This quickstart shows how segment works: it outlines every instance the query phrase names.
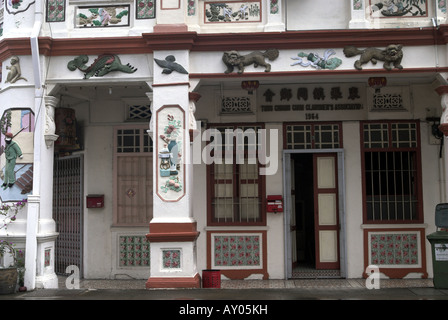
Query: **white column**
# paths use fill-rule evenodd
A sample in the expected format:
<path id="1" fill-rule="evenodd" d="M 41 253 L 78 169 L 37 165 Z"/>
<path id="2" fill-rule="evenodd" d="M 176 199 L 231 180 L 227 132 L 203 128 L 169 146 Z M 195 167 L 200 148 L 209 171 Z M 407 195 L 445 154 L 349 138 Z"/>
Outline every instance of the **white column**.
<path id="1" fill-rule="evenodd" d="M 437 88 L 436 91 L 441 97 L 441 107 L 443 111 L 441 116 L 439 129 L 443 132 L 444 135 L 443 139 L 445 140 L 443 142 L 446 147 L 448 144 L 448 85 L 444 85 Z M 448 154 L 448 148 L 444 147 L 443 160 L 443 167 L 441 171 L 445 175 L 442 177 L 440 177 L 444 183 L 445 188 L 445 194 L 443 199 L 440 200 L 447 201 L 448 197 L 448 170 L 447 166 Z"/>
<path id="2" fill-rule="evenodd" d="M 196 240 L 199 234 L 196 229 L 196 223 L 192 216 L 192 196 L 193 192 L 191 162 L 189 125 L 190 121 L 189 83 L 188 74 L 174 70 L 170 73 L 163 73 L 161 68 L 154 62 L 154 68 L 152 130 L 154 157 L 153 163 L 154 185 L 153 218 L 150 223 L 147 237 L 150 242 L 150 276 L 146 284 L 146 288 L 175 287 L 200 287 L 200 277 L 196 267 Z M 168 56 L 173 56 L 178 64 L 188 70 L 189 60 L 189 50 L 178 50 L 176 51 L 154 51 L 154 59 L 164 60 Z"/>
<path id="3" fill-rule="evenodd" d="M 58 102 L 57 98 L 49 96 L 43 97 L 36 94 L 36 107 L 40 108 L 40 112 L 35 112 L 36 116 L 36 122 L 34 140 L 33 187 L 33 194 L 28 197 L 27 236 L 26 242 L 25 273 L 25 284 L 29 289 L 40 288 L 57 288 L 58 284 L 57 277 L 54 271 L 55 243 L 57 235 L 55 222 L 52 217 L 53 207 L 53 162 L 54 150 L 52 142 L 47 145 L 46 136 L 54 134 L 54 121 L 52 117 L 54 114 L 54 109 Z M 41 99 L 44 99 L 45 105 L 41 106 Z"/>

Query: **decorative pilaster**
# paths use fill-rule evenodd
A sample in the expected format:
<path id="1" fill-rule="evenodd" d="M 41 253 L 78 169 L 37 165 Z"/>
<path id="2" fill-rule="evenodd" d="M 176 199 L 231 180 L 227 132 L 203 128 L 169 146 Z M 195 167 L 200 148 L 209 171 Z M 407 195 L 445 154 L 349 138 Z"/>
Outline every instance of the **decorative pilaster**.
<path id="1" fill-rule="evenodd" d="M 53 218 L 53 183 L 47 183 L 53 181 L 54 148 L 52 144 L 46 145 L 46 133 L 50 134 L 54 128 L 54 123 L 50 120 L 58 99 L 51 96 L 44 96 L 45 106 L 41 116 L 37 117 L 34 139 L 34 150 L 33 195 L 28 197 L 27 233 L 26 244 L 26 252 L 25 265 L 26 269 L 25 278 L 25 284 L 29 289 L 40 288 L 58 288 L 58 281 L 54 267 L 55 245 L 55 241 L 58 235 L 55 222 Z M 40 97 L 36 97 L 36 105 L 39 103 Z"/>
<path id="2" fill-rule="evenodd" d="M 448 136 L 448 86 L 444 85 L 437 88 L 436 87 L 436 92 L 438 93 L 441 98 L 441 105 L 443 112 L 441 116 L 439 129 L 442 131 L 445 136 Z"/>
<path id="3" fill-rule="evenodd" d="M 282 11 L 282 4 L 283 0 L 268 0 L 270 1 L 266 1 L 267 6 L 266 10 L 267 14 L 267 23 L 265 27 L 265 31 L 269 32 L 280 31 L 285 31 L 285 28 L 284 17 L 286 13 Z"/>
<path id="4" fill-rule="evenodd" d="M 439 129 L 444 135 L 442 143 L 447 144 L 448 140 L 448 85 L 443 85 L 436 88 L 435 90 L 441 98 L 441 105 L 443 112 L 441 116 L 440 121 Z M 447 195 L 448 187 L 448 171 L 447 164 L 448 154 L 448 150 L 445 146 L 443 156 L 441 164 L 443 167 L 444 176 L 439 178 L 443 181 L 445 186 L 445 190 L 444 199 L 448 199 L 448 193 Z"/>
<path id="5" fill-rule="evenodd" d="M 167 288 L 184 287 L 195 288 L 200 287 L 200 277 L 196 267 L 196 240 L 199 234 L 196 228 L 196 223 L 192 217 L 192 178 L 191 148 L 189 133 L 191 116 L 188 72 L 189 54 L 188 50 L 160 51 L 154 49 L 154 59 L 175 61 L 188 71 L 177 69 L 167 72 L 154 62 L 154 74 L 151 130 L 155 154 L 153 162 L 154 187 L 153 218 L 150 223 L 147 238 L 150 243 L 150 276 L 146 284 L 146 288 Z"/>
<path id="6" fill-rule="evenodd" d="M 189 126 L 190 142 L 192 142 L 194 137 L 194 133 L 198 130 L 195 116 L 194 115 L 196 111 L 196 102 L 200 99 L 201 95 L 199 93 L 195 92 L 189 92 Z"/>
<path id="7" fill-rule="evenodd" d="M 59 100 L 58 98 L 50 96 L 45 96 L 45 108 L 46 112 L 45 119 L 45 128 L 44 133 L 45 141 L 47 148 L 50 148 L 54 146 L 54 142 L 58 139 L 58 135 L 55 134 L 55 130 L 56 128 L 54 118 L 55 112 L 55 108 Z"/>
<path id="8" fill-rule="evenodd" d="M 351 19 L 349 23 L 349 28 L 352 29 L 363 29 L 368 27 L 368 22 L 366 19 L 366 11 L 365 4 L 366 0 L 351 0 Z"/>

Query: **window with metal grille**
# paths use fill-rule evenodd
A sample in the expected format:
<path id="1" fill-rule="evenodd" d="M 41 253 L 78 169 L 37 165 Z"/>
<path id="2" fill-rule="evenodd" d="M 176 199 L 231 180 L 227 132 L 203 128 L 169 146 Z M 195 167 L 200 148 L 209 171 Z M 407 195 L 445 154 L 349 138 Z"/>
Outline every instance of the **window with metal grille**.
<path id="1" fill-rule="evenodd" d="M 407 222 L 421 222 L 422 218 L 421 189 L 421 174 L 419 132 L 418 122 L 366 122 L 361 124 L 362 138 L 362 148 L 365 218 L 365 222 L 382 222 L 386 223 Z"/>
<path id="2" fill-rule="evenodd" d="M 286 124 L 285 129 L 286 136 L 285 149 L 327 149 L 342 148 L 341 129 L 341 123 L 315 123 L 317 124 L 306 123 L 302 124 L 299 123 L 295 124 Z"/>
<path id="3" fill-rule="evenodd" d="M 258 225 L 265 224 L 265 219 L 263 203 L 264 203 L 264 187 L 263 183 L 264 179 L 259 173 L 259 163 L 256 158 L 256 151 L 261 145 L 257 132 L 263 126 L 252 126 L 248 127 L 235 125 L 227 126 L 211 126 L 220 132 L 222 138 L 220 142 L 215 144 L 214 149 L 214 155 L 221 153 L 222 157 L 222 164 L 216 161 L 208 166 L 208 189 L 209 217 L 208 221 L 209 225 Z M 238 135 L 243 133 L 243 137 Z"/>

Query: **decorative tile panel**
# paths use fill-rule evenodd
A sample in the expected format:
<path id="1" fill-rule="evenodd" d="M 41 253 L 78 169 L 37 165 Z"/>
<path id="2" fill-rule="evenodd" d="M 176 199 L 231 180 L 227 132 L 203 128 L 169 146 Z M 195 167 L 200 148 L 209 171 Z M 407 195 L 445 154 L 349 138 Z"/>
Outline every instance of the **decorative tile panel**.
<path id="1" fill-rule="evenodd" d="M 156 5 L 155 0 L 137 0 L 136 3 L 136 18 L 139 19 L 154 19 L 155 17 Z"/>
<path id="2" fill-rule="evenodd" d="M 380 1 L 376 0 L 370 0 L 371 16 L 375 18 L 390 18 L 413 17 L 428 17 L 428 0 L 402 0 L 396 1 L 392 0 L 384 0 Z"/>
<path id="3" fill-rule="evenodd" d="M 446 13 L 447 3 L 446 5 L 446 0 L 437 0 L 438 4 L 438 8 L 441 12 Z"/>
<path id="4" fill-rule="evenodd" d="M 262 235 L 250 233 L 251 234 L 212 234 L 212 267 L 214 268 L 249 269 L 262 268 Z"/>
<path id="5" fill-rule="evenodd" d="M 181 250 L 179 249 L 171 249 L 169 250 L 162 250 L 162 260 L 163 268 L 166 269 L 177 269 L 181 268 Z"/>
<path id="6" fill-rule="evenodd" d="M 417 266 L 421 264 L 419 243 L 420 245 L 420 233 L 412 231 L 408 232 L 402 231 L 404 232 L 394 231 L 388 232 L 369 232 L 369 263 L 372 264 L 385 267 L 406 267 Z"/>
<path id="7" fill-rule="evenodd" d="M 354 0 L 353 3 L 353 10 L 362 10 L 363 8 L 363 1 L 365 0 Z"/>
<path id="8" fill-rule="evenodd" d="M 61 22 L 65 21 L 66 1 L 67 0 L 47 0 L 46 7 L 46 21 L 49 22 Z"/>
<path id="9" fill-rule="evenodd" d="M 100 6 L 78 7 L 76 9 L 75 24 L 76 28 L 97 27 L 121 27 L 130 25 L 129 18 L 129 5 L 118 5 L 116 6 Z"/>
<path id="10" fill-rule="evenodd" d="M 146 236 L 125 235 L 123 236 L 119 236 L 119 267 L 129 267 L 150 266 L 150 244 L 146 241 Z"/>
<path id="11" fill-rule="evenodd" d="M 273 14 L 278 14 L 279 12 L 279 5 L 278 1 L 280 0 L 270 0 L 270 13 Z"/>
<path id="12" fill-rule="evenodd" d="M 194 16 L 196 12 L 196 4 L 195 0 L 186 0 L 187 2 L 187 12 L 188 16 Z"/>
<path id="13" fill-rule="evenodd" d="M 204 8 L 205 14 L 205 23 L 228 23 L 251 22 L 261 22 L 261 0 L 257 0 L 253 1 L 239 1 L 215 2 L 204 2 L 205 10 Z M 271 2 L 271 13 L 275 13 L 273 11 L 275 7 Z M 277 5 L 277 11 L 278 9 L 278 3 Z"/>
<path id="14" fill-rule="evenodd" d="M 45 249 L 44 254 L 44 267 L 49 267 L 51 264 L 51 249 Z"/>

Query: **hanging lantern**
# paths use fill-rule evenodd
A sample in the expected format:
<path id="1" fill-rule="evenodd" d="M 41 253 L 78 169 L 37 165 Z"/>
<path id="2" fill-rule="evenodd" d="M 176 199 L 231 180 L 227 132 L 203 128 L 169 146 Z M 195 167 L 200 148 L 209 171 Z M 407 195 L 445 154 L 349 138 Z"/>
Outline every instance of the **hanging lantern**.
<path id="1" fill-rule="evenodd" d="M 381 88 L 387 85 L 387 79 L 384 77 L 371 77 L 368 79 L 368 83 L 370 87 L 374 88 L 376 93 L 379 93 Z"/>
<path id="2" fill-rule="evenodd" d="M 259 81 L 253 80 L 249 80 L 251 81 L 242 81 L 241 85 L 242 89 L 244 89 L 248 91 L 248 94 L 253 94 L 253 90 L 257 89 L 259 86 Z"/>

